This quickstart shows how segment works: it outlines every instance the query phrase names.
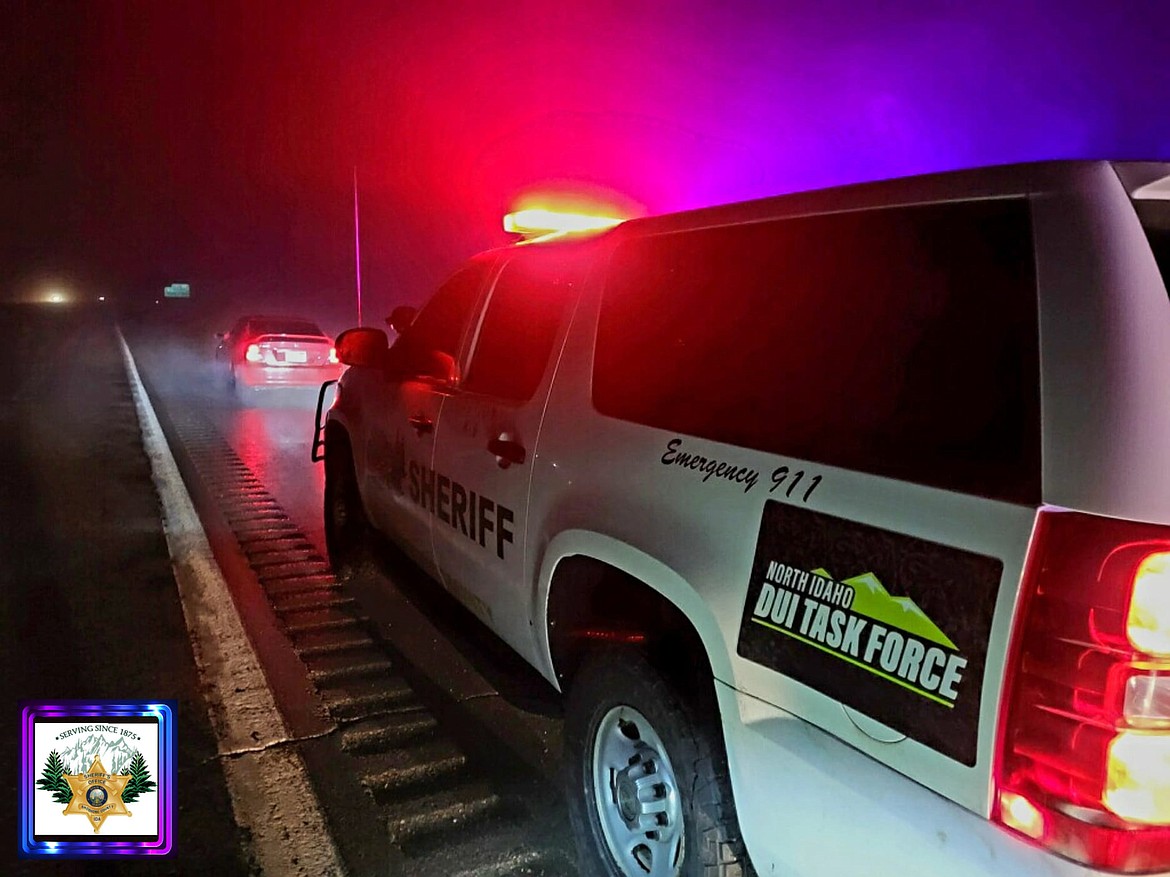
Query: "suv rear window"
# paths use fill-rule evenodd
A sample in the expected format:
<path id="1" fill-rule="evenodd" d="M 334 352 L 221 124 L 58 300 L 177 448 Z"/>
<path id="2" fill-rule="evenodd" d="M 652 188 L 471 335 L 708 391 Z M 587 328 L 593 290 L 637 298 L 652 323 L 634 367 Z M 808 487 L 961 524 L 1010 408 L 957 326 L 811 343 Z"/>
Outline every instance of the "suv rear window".
<path id="1" fill-rule="evenodd" d="M 651 236 L 626 242 L 613 254 L 600 313 L 592 401 L 602 414 L 681 433 L 876 474 L 1021 503 L 1040 501 L 1040 429 L 1037 305 L 1030 213 L 1025 199 L 997 199 L 851 212 Z"/>

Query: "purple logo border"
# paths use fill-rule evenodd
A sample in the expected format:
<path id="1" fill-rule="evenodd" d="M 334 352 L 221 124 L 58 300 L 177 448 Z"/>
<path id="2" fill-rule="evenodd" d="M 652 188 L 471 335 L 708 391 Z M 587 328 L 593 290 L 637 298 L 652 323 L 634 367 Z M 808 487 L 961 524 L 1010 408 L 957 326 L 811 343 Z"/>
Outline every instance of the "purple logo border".
<path id="1" fill-rule="evenodd" d="M 23 858 L 95 859 L 134 856 L 166 856 L 172 851 L 177 751 L 176 717 L 177 705 L 175 701 L 51 700 L 23 700 L 19 703 L 21 718 L 21 747 L 18 804 L 19 856 Z M 159 775 L 157 791 L 159 806 L 159 834 L 157 840 L 128 841 L 79 840 L 75 841 L 36 841 L 33 820 L 33 798 L 37 773 L 33 749 L 33 730 L 35 721 L 64 717 L 120 718 L 133 717 L 157 718 L 159 722 Z"/>

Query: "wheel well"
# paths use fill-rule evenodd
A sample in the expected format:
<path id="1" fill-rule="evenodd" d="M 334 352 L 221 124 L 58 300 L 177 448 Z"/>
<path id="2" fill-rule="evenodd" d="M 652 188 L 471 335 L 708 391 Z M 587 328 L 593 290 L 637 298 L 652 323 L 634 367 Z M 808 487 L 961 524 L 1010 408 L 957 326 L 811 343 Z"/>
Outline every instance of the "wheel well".
<path id="1" fill-rule="evenodd" d="M 344 452 L 353 455 L 348 434 L 345 427 L 334 421 L 330 421 L 325 426 L 325 462 L 327 469 L 330 465 L 331 451 L 334 465 L 338 459 L 337 454 Z"/>
<path id="2" fill-rule="evenodd" d="M 704 645 L 695 627 L 674 604 L 640 580 L 603 562 L 585 556 L 573 556 L 560 561 L 554 571 L 549 595 L 548 614 L 550 648 L 554 669 L 563 687 L 570 682 L 591 649 L 616 644 L 624 644 L 642 650 L 656 667 L 681 691 L 714 694 L 713 675 Z"/>

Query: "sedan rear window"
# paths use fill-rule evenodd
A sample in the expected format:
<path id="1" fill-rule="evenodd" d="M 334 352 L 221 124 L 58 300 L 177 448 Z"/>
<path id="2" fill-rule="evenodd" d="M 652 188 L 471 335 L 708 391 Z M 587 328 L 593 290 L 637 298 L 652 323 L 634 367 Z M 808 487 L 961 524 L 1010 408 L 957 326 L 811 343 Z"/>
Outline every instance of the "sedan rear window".
<path id="1" fill-rule="evenodd" d="M 317 325 L 309 321 L 293 320 L 267 320 L 251 321 L 248 328 L 249 334 L 254 336 L 283 334 L 290 335 L 324 336 L 324 334 Z"/>

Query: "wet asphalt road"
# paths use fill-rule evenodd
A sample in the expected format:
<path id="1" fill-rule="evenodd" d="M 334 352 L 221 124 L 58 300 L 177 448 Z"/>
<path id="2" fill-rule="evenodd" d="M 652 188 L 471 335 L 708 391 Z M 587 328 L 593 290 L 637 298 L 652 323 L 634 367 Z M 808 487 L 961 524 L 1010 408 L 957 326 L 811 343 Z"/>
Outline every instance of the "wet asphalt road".
<path id="1" fill-rule="evenodd" d="M 323 468 L 309 459 L 316 391 L 251 394 L 238 399 L 214 361 L 212 327 L 163 328 L 128 322 L 127 337 L 233 591 L 290 729 L 306 739 L 302 751 L 351 873 L 460 874 L 573 874 L 572 851 L 560 788 L 559 702 L 551 688 L 480 624 L 392 549 L 382 546 L 360 577 L 337 583 L 325 557 L 321 511 Z"/>
<path id="2" fill-rule="evenodd" d="M 0 759 L 0 817 L 7 838 L 0 841 L 0 873 L 86 875 L 128 872 L 158 874 L 249 874 L 244 835 L 235 824 L 193 658 L 160 521 L 159 509 L 111 316 L 102 307 L 0 306 L 1 427 L 5 438 L 0 485 L 0 703 L 9 733 L 0 740 L 8 753 Z M 16 807 L 19 700 L 70 698 L 177 699 L 178 759 L 175 855 L 150 863 L 17 861 Z"/>
<path id="3" fill-rule="evenodd" d="M 213 329 L 177 332 L 122 317 L 124 330 L 297 749 L 304 760 L 350 875 L 570 875 L 573 857 L 561 792 L 559 702 L 551 688 L 466 612 L 388 546 L 375 551 L 363 575 L 337 582 L 324 556 L 321 510 L 322 470 L 309 461 L 314 393 L 240 401 L 231 396 L 213 363 Z M 7 789 L 0 814 L 13 832 L 0 854 L 0 873 L 120 874 L 131 873 L 244 875 L 256 872 L 246 837 L 234 822 L 162 534 L 157 501 L 118 349 L 113 316 L 102 307 L 40 308 L 6 308 L 0 315 L 0 363 L 7 378 L 2 414 L 8 454 L 0 475 L 0 696 L 10 713 L 12 757 L 0 760 L 0 784 Z M 17 862 L 14 797 L 19 698 L 128 697 L 176 699 L 180 717 L 176 853 L 164 862 Z"/>

